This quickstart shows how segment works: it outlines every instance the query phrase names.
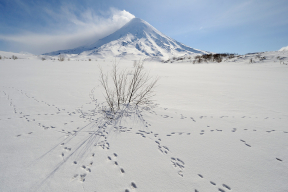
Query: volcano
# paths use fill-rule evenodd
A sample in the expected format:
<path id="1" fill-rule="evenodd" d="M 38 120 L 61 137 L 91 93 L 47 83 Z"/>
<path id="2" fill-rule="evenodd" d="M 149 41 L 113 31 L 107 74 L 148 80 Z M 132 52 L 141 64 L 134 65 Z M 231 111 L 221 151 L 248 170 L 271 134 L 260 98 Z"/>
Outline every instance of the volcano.
<path id="1" fill-rule="evenodd" d="M 156 29 L 147 22 L 139 18 L 135 18 L 126 24 L 121 28 L 113 33 L 99 40 L 92 44 L 71 49 L 65 50 L 61 50 L 44 54 L 46 55 L 73 54 L 92 56 L 96 56 L 101 58 L 110 57 L 108 56 L 117 57 L 137 56 L 144 57 L 153 57 L 165 59 L 173 57 L 177 57 L 186 55 L 197 54 L 204 54 L 208 53 L 208 52 L 197 49 L 192 48 L 181 43 L 165 35 Z"/>

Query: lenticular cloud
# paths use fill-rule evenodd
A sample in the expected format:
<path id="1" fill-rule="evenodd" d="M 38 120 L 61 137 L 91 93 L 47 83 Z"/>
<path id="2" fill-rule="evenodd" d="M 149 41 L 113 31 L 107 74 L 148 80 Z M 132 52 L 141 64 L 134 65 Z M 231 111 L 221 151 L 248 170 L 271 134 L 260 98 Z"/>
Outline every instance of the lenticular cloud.
<path id="1" fill-rule="evenodd" d="M 51 25 L 46 26 L 45 30 L 39 32 L 35 32 L 27 31 L 23 33 L 15 35 L 0 35 L 0 40 L 3 40 L 11 46 L 9 47 L 16 48 L 16 47 L 20 50 L 25 50 L 31 52 L 35 54 L 40 54 L 46 52 L 80 46 L 89 43 L 91 38 L 96 40 L 104 37 L 112 33 L 120 28 L 132 19 L 136 17 L 127 11 L 123 10 L 119 10 L 112 8 L 106 13 L 106 17 L 100 16 L 96 14 L 91 10 L 87 10 L 81 13 L 76 15 L 74 11 L 67 8 L 63 8 L 60 13 L 56 13 L 52 11 L 46 11 L 50 18 L 55 17 L 54 20 L 59 22 L 55 24 L 53 23 L 54 29 Z"/>

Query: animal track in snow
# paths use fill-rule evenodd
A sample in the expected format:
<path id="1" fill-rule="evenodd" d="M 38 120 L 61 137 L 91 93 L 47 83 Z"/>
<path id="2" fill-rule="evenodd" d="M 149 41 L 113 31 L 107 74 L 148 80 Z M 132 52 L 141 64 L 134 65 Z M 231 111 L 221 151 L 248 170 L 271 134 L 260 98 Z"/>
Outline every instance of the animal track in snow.
<path id="1" fill-rule="evenodd" d="M 194 118 L 192 117 L 189 118 L 194 122 L 196 122 Z"/>
<path id="2" fill-rule="evenodd" d="M 216 185 L 216 183 L 212 181 L 209 182 L 213 185 Z"/>
<path id="3" fill-rule="evenodd" d="M 78 177 L 78 174 L 73 174 L 75 175 L 71 178 L 74 179 Z"/>
<path id="4" fill-rule="evenodd" d="M 102 149 L 109 149 L 110 145 L 107 141 L 108 140 L 106 140 L 98 142 L 96 146 L 100 146 Z"/>
<path id="5" fill-rule="evenodd" d="M 224 184 L 222 184 L 223 187 L 229 190 L 231 190 L 231 189 L 228 185 Z"/>
<path id="6" fill-rule="evenodd" d="M 247 144 L 246 141 L 245 141 L 241 139 L 239 140 L 244 143 L 246 146 L 251 147 L 251 145 Z"/>
<path id="7" fill-rule="evenodd" d="M 80 181 L 85 182 L 85 178 L 87 174 L 85 173 L 83 174 L 81 174 L 80 177 Z"/>
<path id="8" fill-rule="evenodd" d="M 160 134 L 155 133 L 151 134 L 152 132 L 141 131 L 141 133 L 139 130 L 139 136 L 142 136 L 147 141 L 149 141 L 150 140 L 146 138 L 154 138 L 151 140 L 155 141 L 155 148 L 158 144 L 164 154 L 166 150 L 167 154 L 169 152 L 169 148 L 165 146 L 162 146 L 161 143 L 165 142 L 164 138 L 163 137 L 163 142 L 159 142 L 162 140 L 158 140 L 158 135 Z M 99 133 L 99 136 L 104 137 L 105 139 L 106 140 L 101 143 L 97 143 L 99 147 L 102 147 L 103 149 L 109 149 L 109 144 L 107 139 L 105 137 L 109 136 L 108 135 L 108 132 L 105 130 L 101 130 L 101 133 Z M 173 133 L 166 135 L 169 136 L 179 136 L 183 137 L 185 135 L 193 135 L 197 135 L 199 136 L 199 131 L 198 129 L 194 131 L 191 131 L 191 133 L 181 132 L 171 132 Z M 116 162 L 119 167 L 119 169 L 117 169 L 117 171 L 120 170 L 120 172 L 116 172 L 122 175 L 124 173 L 125 173 L 124 169 L 119 166 L 118 163 L 122 164 L 121 163 L 121 161 L 114 161 L 117 156 L 113 155 L 115 154 L 110 154 L 110 156 L 108 156 L 108 159 L 111 160 L 111 164 L 110 162 L 109 165 L 113 165 Z M 177 166 L 178 174 L 183 177 L 184 163 L 184 162 L 176 158 L 173 159 L 175 160 L 174 162 L 179 164 Z M 201 131 L 202 127 L 200 128 L 199 128 L 201 132 L 200 133 L 207 134 L 216 134 L 222 132 L 222 130 L 217 130 L 217 129 L 210 132 L 209 129 L 206 129 Z M 63 132 L 66 134 L 69 134 L 69 136 L 73 134 L 74 133 L 70 130 L 72 132 L 69 132 L 69 128 L 71 121 L 68 121 L 67 119 L 65 129 Z M 46 129 L 57 129 L 57 127 L 55 125 L 45 124 L 42 122 L 41 127 L 44 126 L 43 128 Z M 37 118 L 45 117 L 49 118 L 49 116 L 57 115 L 57 113 L 53 114 L 54 113 L 45 113 L 46 115 L 44 116 L 43 114 L 39 115 L 39 117 L 35 115 L 35 117 L 38 117 L 34 120 L 36 121 L 38 120 Z M 117 129 L 122 133 L 128 132 L 133 128 L 121 127 L 119 126 Z M 29 123 L 33 122 L 31 121 L 34 121 L 33 117 L 25 116 L 24 115 L 23 120 L 28 120 Z M 232 132 L 236 132 L 236 128 L 230 128 L 229 130 L 227 129 L 223 129 L 223 132 L 230 132 L 232 135 L 231 131 L 232 129 Z M 199 122 L 198 118 L 196 118 L 190 117 L 189 121 L 195 125 L 193 122 L 196 122 L 195 119 Z M 65 157 L 67 156 L 67 152 L 72 151 L 72 149 L 67 147 L 63 148 L 66 149 L 65 153 Z M 200 119 L 202 119 L 201 121 L 205 123 L 205 120 L 210 117 L 205 116 L 201 116 Z M 85 170 L 89 172 L 87 173 L 88 175 L 91 171 L 90 167 L 87 167 L 90 165 L 88 165 Z M 231 190 L 227 188 L 226 188 L 223 183 L 223 186 L 221 190 Z M 65 109 L 60 109 L 61 111 L 61 113 L 59 114 L 63 115 L 63 111 L 65 111 Z M 81 178 L 84 178 L 83 182 L 85 181 L 86 175 L 84 177 L 82 174 Z M 181 114 L 181 119 L 185 119 L 186 117 L 182 115 Z M 106 142 L 105 141 L 108 143 L 108 146 L 104 144 L 103 146 L 102 144 Z M 216 184 L 212 181 L 209 182 L 213 185 Z M 68 115 L 71 116 L 72 114 L 70 113 L 65 114 L 68 116 Z M 253 130 L 251 129 L 250 131 L 246 130 L 246 134 L 247 133 Z M 247 144 L 244 140 L 245 145 L 247 146 L 250 144 Z M 96 118 L 92 120 L 95 122 L 96 122 Z M 219 118 L 227 118 L 223 116 Z M 152 125 L 148 123 L 147 125 L 151 126 Z M 276 160 L 281 161 L 283 160 L 278 160 L 278 158 L 276 158 Z M 79 178 L 79 176 L 77 173 L 77 178 Z M 238 130 L 242 130 L 239 128 L 238 129 L 237 131 L 239 132 Z M 19 116 L 20 110 L 19 112 L 17 111 Z M 66 144 L 65 145 L 69 143 L 65 141 Z M 79 161 L 79 164 L 81 164 L 81 161 Z M 195 192 L 197 192 L 197 189 L 195 189 Z M 63 124 L 60 126 L 64 127 Z M 285 132 L 283 133 L 288 133 L 288 132 L 283 131 Z M 205 128 L 207 124 L 204 124 L 205 126 Z M 273 130 L 269 132 L 267 133 L 269 133 L 273 131 Z M 127 189 L 128 191 L 132 189 Z M 91 156 L 94 157 L 94 154 Z M 78 163 L 75 160 L 76 164 Z M 75 150 L 74 146 L 73 149 L 74 150 Z M 203 178 L 203 176 L 201 175 L 202 176 L 201 178 Z M 169 117 L 168 115 L 167 119 Z M 40 121 L 36 122 L 38 123 Z M 209 126 L 207 126 L 207 127 L 211 127 Z M 80 127 L 76 128 L 79 129 L 79 128 Z M 94 144 L 93 142 L 92 146 Z M 106 153 L 105 150 L 104 153 Z M 182 167 L 180 166 L 183 166 L 183 169 Z M 89 168 L 90 170 L 90 171 L 88 170 Z M 114 167 L 116 170 L 115 166 Z M 69 123 L 69 127 L 68 125 Z M 200 177 L 200 173 L 199 176 Z"/>
<path id="9" fill-rule="evenodd" d="M 161 153 L 166 154 L 168 154 L 169 150 L 168 148 L 164 146 L 158 145 L 158 149 Z M 164 147 L 165 147 L 165 148 L 164 149 Z"/>
<path id="10" fill-rule="evenodd" d="M 200 174 L 197 175 L 201 178 L 205 178 Z"/>
<path id="11" fill-rule="evenodd" d="M 178 158 L 171 157 L 171 161 L 173 165 L 178 171 L 178 175 L 182 176 L 183 178 L 183 172 L 185 167 L 184 166 L 185 163 L 180 159 Z"/>
<path id="12" fill-rule="evenodd" d="M 131 182 L 131 186 L 133 189 L 137 188 L 136 184 L 133 182 Z"/>

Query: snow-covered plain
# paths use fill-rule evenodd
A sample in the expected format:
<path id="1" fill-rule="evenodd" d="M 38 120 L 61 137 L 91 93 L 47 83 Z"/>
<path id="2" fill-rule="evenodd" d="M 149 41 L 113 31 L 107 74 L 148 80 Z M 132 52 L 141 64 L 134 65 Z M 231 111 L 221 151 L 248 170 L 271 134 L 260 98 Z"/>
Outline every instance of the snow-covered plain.
<path id="1" fill-rule="evenodd" d="M 99 81 L 99 66 L 108 72 L 115 59 L 76 61 L 41 60 L 37 57 L 13 60 L 9 59 L 0 60 L 0 191 L 44 191 L 129 192 L 173 192 L 177 191 L 208 192 L 284 192 L 288 190 L 288 66 L 280 63 L 277 52 L 271 52 L 265 61 L 249 63 L 249 57 L 220 63 L 191 64 L 190 62 L 174 63 L 146 62 L 144 67 L 153 76 L 159 76 L 160 80 L 156 89 L 155 106 L 143 109 L 122 119 L 118 124 L 105 119 L 100 109 L 105 104 L 102 90 Z M 119 65 L 124 68 L 133 69 L 133 61 L 121 60 Z M 281 52 L 283 60 L 288 56 L 287 52 Z"/>

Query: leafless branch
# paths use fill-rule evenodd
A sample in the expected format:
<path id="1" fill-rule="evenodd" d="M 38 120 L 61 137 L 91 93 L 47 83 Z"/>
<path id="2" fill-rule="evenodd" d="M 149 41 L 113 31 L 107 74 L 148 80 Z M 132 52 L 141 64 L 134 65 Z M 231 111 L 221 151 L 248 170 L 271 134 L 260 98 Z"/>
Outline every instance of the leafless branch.
<path id="1" fill-rule="evenodd" d="M 111 73 L 112 84 L 113 84 L 112 88 L 109 87 L 109 80 L 108 75 L 104 74 L 100 67 L 100 82 L 105 92 L 105 98 L 108 105 L 112 113 L 115 113 L 121 109 L 121 106 L 134 104 L 135 105 L 144 105 L 152 101 L 151 99 L 154 95 L 154 88 L 157 83 L 159 79 L 158 78 L 152 79 L 149 75 L 149 73 L 145 72 L 143 67 L 143 63 L 144 62 L 140 61 L 136 63 L 134 61 L 134 68 L 132 71 L 124 70 L 121 71 L 115 61 Z"/>

